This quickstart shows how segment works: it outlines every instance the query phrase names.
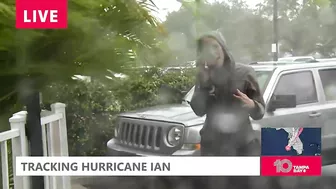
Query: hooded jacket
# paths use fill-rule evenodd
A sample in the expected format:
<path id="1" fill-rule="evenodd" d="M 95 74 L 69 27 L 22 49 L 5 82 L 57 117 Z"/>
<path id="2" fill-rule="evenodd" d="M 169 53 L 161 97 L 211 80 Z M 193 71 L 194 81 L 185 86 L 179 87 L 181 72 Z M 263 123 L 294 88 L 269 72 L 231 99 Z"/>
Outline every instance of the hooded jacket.
<path id="1" fill-rule="evenodd" d="M 213 74 L 211 84 L 215 87 L 215 91 L 214 95 L 210 94 L 209 91 L 208 86 L 202 86 L 199 76 L 196 77 L 195 91 L 191 100 L 190 104 L 194 112 L 198 116 L 202 116 L 206 115 L 206 120 L 204 125 L 200 132 L 202 140 L 213 139 L 215 134 L 222 133 L 232 135 L 236 138 L 235 144 L 243 142 L 243 143 L 247 143 L 255 138 L 249 117 L 250 116 L 255 120 L 261 119 L 264 115 L 265 105 L 258 82 L 257 81 L 255 72 L 253 68 L 247 65 L 239 64 L 235 62 L 226 44 L 224 37 L 218 32 L 211 32 L 200 37 L 198 41 L 198 53 L 200 53 L 201 38 L 210 37 L 218 41 L 222 48 L 225 56 L 223 66 L 212 71 Z M 250 110 L 242 107 L 241 101 L 233 96 L 238 89 L 255 102 L 255 108 Z"/>

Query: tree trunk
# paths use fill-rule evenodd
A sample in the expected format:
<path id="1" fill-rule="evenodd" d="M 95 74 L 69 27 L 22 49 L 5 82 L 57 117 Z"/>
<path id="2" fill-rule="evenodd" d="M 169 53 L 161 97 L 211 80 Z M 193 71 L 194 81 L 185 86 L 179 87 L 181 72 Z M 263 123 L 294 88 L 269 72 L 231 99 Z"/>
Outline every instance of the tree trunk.
<path id="1" fill-rule="evenodd" d="M 35 91 L 27 97 L 27 100 L 26 105 L 28 114 L 27 115 L 27 127 L 29 139 L 30 155 L 33 156 L 43 156 L 43 152 L 42 133 L 41 120 L 40 113 L 41 115 L 40 100 L 40 96 L 38 91 Z M 32 178 L 32 188 L 37 189 L 44 189 L 44 177 L 42 176 L 35 176 L 33 177 Z"/>
<path id="2" fill-rule="evenodd" d="M 29 142 L 30 156 L 43 156 L 42 130 L 41 123 L 41 118 L 40 95 L 37 89 L 36 84 L 33 78 L 29 77 L 23 79 L 18 87 L 19 87 L 19 92 L 24 104 L 26 105 L 27 113 L 27 118 L 26 127 L 27 137 Z M 32 176 L 32 189 L 44 189 L 44 176 Z"/>

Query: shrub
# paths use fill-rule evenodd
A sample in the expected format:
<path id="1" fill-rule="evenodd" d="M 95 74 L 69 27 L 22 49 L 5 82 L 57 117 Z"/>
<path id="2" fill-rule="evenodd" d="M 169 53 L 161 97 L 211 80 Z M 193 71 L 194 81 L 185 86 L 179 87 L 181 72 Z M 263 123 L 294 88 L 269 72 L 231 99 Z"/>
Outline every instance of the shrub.
<path id="1" fill-rule="evenodd" d="M 168 73 L 163 75 L 159 70 L 154 68 L 142 73 L 131 73 L 129 78 L 104 81 L 100 81 L 94 80 L 88 83 L 83 82 L 69 83 L 56 83 L 48 86 L 43 94 L 43 98 L 45 103 L 61 102 L 67 104 L 66 113 L 68 132 L 68 140 L 70 155 L 92 156 L 93 155 L 104 155 L 106 151 L 106 143 L 114 134 L 114 123 L 115 119 L 119 113 L 156 105 L 170 103 L 180 103 L 182 96 L 180 93 L 170 93 L 161 86 L 165 85 L 177 91 L 187 91 L 193 86 L 193 71 L 187 70 L 182 73 Z"/>
<path id="2" fill-rule="evenodd" d="M 8 175 L 4 175 L 3 176 L 1 172 L 0 175 L 0 185 L 1 187 L 3 183 L 3 177 L 7 177 L 6 176 L 9 178 L 9 189 L 14 189 L 14 183 L 13 178 L 14 180 L 13 173 L 13 168 L 12 164 L 13 166 L 12 149 L 11 142 L 10 139 L 7 143 L 7 147 L 8 161 L 7 160 L 8 166 Z M 0 169 L 2 169 L 2 165 L 1 160 L 0 158 Z M 7 153 L 5 152 L 0 152 L 3 153 Z"/>

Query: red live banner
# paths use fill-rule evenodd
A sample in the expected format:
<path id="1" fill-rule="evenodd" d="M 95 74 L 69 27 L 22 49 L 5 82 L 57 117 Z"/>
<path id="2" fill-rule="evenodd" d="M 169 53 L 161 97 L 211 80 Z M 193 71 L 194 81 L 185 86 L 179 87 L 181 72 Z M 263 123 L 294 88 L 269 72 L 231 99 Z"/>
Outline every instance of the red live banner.
<path id="1" fill-rule="evenodd" d="M 261 159 L 261 175 L 264 176 L 321 176 L 322 170 L 322 157 L 320 156 L 262 156 Z"/>
<path id="2" fill-rule="evenodd" d="M 68 14 L 67 12 L 68 4 L 67 0 L 16 0 L 16 28 L 19 29 L 63 29 L 67 28 L 67 23 L 68 25 L 67 18 Z"/>

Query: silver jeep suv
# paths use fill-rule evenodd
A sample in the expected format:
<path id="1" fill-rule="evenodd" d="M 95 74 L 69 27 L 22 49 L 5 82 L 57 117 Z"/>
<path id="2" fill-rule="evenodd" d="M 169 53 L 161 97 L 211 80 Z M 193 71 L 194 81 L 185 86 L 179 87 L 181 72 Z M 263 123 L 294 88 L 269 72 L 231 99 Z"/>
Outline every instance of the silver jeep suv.
<path id="1" fill-rule="evenodd" d="M 331 164 L 333 160 L 336 160 L 335 154 L 336 150 L 336 60 L 335 62 L 298 64 L 276 65 L 276 61 L 273 65 L 258 65 L 258 64 L 251 66 L 255 69 L 260 86 L 263 92 L 263 97 L 266 103 L 266 113 L 263 119 L 256 121 L 252 121 L 253 128 L 258 133 L 262 127 L 321 127 L 323 131 L 322 147 L 323 159 L 324 164 Z M 193 87 L 186 95 L 183 102 L 180 104 L 156 106 L 119 115 L 115 135 L 107 144 L 108 150 L 108 155 L 120 156 L 125 155 L 154 156 L 179 155 L 193 155 L 198 152 L 200 139 L 199 131 L 203 125 L 205 117 L 197 117 L 192 110 L 188 103 L 193 95 L 194 89 Z"/>

